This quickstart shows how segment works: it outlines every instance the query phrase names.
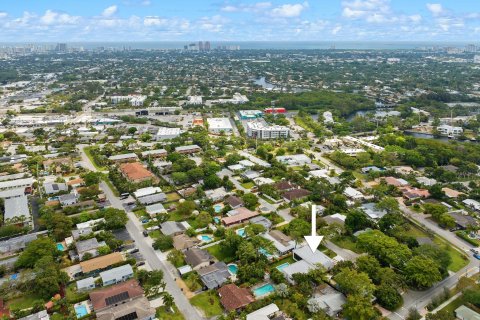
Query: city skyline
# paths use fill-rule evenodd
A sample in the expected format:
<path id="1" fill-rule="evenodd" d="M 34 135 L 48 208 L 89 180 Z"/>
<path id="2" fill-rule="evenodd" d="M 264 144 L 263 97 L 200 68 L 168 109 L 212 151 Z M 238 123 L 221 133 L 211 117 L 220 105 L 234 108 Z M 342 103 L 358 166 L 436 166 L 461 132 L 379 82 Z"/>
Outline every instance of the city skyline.
<path id="1" fill-rule="evenodd" d="M 480 36 L 480 4 L 473 1 L 455 2 L 451 0 L 415 1 L 378 0 L 306 1 L 206 1 L 199 2 L 183 0 L 172 3 L 150 0 L 85 1 L 77 3 L 50 0 L 41 2 L 28 1 L 2 4 L 0 8 L 0 39 L 4 42 L 29 42 L 134 41 L 190 41 L 194 40 L 227 41 L 457 41 L 476 42 Z"/>

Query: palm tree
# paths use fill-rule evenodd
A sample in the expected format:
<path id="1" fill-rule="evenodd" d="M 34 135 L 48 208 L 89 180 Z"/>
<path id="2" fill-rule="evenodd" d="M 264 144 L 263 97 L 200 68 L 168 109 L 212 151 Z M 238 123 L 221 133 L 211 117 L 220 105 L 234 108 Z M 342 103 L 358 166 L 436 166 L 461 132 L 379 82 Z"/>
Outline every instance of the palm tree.
<path id="1" fill-rule="evenodd" d="M 172 308 L 174 304 L 174 300 L 172 295 L 167 292 L 164 292 L 162 296 L 162 299 L 165 307 L 167 311 L 172 310 Z"/>

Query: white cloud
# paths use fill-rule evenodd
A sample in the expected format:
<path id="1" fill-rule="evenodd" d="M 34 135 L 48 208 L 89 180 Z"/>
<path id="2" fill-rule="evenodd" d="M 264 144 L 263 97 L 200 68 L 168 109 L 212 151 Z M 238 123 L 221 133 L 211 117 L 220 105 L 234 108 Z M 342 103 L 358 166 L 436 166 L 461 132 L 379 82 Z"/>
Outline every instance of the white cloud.
<path id="1" fill-rule="evenodd" d="M 439 16 L 443 14 L 444 13 L 444 9 L 442 5 L 438 3 L 427 3 L 426 6 L 429 11 L 435 16 Z"/>
<path id="2" fill-rule="evenodd" d="M 108 7 L 103 10 L 102 15 L 104 17 L 108 17 L 106 18 L 113 16 L 118 10 L 118 9 L 117 5 L 113 5 Z"/>
<path id="3" fill-rule="evenodd" d="M 44 15 L 40 17 L 40 23 L 44 25 L 62 25 L 75 24 L 79 22 L 81 18 L 78 16 L 72 16 L 68 14 L 54 11 L 52 10 L 47 10 Z"/>
<path id="4" fill-rule="evenodd" d="M 168 19 L 164 19 L 157 16 L 146 16 L 143 21 L 143 24 L 146 26 L 162 26 L 167 24 L 168 23 Z"/>
<path id="5" fill-rule="evenodd" d="M 342 30 L 342 26 L 340 25 L 338 25 L 334 27 L 331 32 L 333 34 L 331 35 L 335 35 L 337 34 Z"/>
<path id="6" fill-rule="evenodd" d="M 286 4 L 276 7 L 272 9 L 270 15 L 274 17 L 285 18 L 289 18 L 296 17 L 300 16 L 303 11 L 307 8 L 309 7 L 308 2 L 304 2 L 303 4 Z"/>
<path id="7" fill-rule="evenodd" d="M 215 15 L 217 16 L 209 17 L 202 17 L 198 23 L 198 28 L 205 31 L 209 32 L 218 33 L 222 32 L 224 28 L 224 25 L 229 21 L 223 17 L 219 15 Z"/>
<path id="8" fill-rule="evenodd" d="M 342 14 L 345 18 L 350 19 L 358 19 L 363 18 L 371 21 L 368 22 L 384 22 L 385 16 L 391 13 L 391 9 L 390 7 L 389 0 L 355 0 L 353 1 L 343 1 L 342 4 L 343 7 Z"/>
<path id="9" fill-rule="evenodd" d="M 6 18 L 8 15 L 8 13 L 6 12 L 1 12 L 0 10 L 0 19 Z"/>
<path id="10" fill-rule="evenodd" d="M 269 2 L 257 2 L 259 3 L 250 4 L 230 5 L 226 5 L 221 8 L 221 11 L 230 13 L 239 12 L 248 12 L 259 13 L 271 7 L 273 3 Z"/>
<path id="11" fill-rule="evenodd" d="M 409 16 L 409 18 L 412 22 L 417 23 L 421 22 L 423 18 L 422 17 L 420 14 L 417 14 Z"/>

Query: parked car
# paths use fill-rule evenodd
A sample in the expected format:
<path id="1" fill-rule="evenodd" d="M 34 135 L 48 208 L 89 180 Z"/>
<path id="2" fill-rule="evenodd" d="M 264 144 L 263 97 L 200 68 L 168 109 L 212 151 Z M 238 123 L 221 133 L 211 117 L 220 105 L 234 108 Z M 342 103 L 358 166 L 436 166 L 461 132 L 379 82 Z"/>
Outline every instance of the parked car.
<path id="1" fill-rule="evenodd" d="M 142 233 L 143 233 L 144 237 L 148 237 L 148 231 L 144 230 Z"/>
<path id="2" fill-rule="evenodd" d="M 476 259 L 480 260 L 480 254 L 477 253 L 473 255 Z"/>

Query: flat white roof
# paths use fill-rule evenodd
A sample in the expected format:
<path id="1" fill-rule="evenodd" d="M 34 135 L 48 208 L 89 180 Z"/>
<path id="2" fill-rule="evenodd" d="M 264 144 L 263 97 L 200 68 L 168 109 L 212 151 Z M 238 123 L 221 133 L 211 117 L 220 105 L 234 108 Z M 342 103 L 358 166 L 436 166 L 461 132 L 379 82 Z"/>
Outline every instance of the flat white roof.
<path id="1" fill-rule="evenodd" d="M 30 217 L 30 213 L 28 205 L 28 200 L 27 196 L 18 196 L 20 197 L 16 197 L 5 199 L 5 214 L 4 219 L 7 220 L 17 217 Z"/>
<path id="2" fill-rule="evenodd" d="M 15 180 L 4 181 L 0 182 L 0 190 L 13 188 L 25 186 L 32 185 L 34 181 L 34 179 L 30 177 L 30 178 L 19 179 Z"/>
<path id="3" fill-rule="evenodd" d="M 208 118 L 207 121 L 209 128 L 209 129 L 220 130 L 224 129 L 225 130 L 232 130 L 232 126 L 230 121 L 229 118 Z"/>

